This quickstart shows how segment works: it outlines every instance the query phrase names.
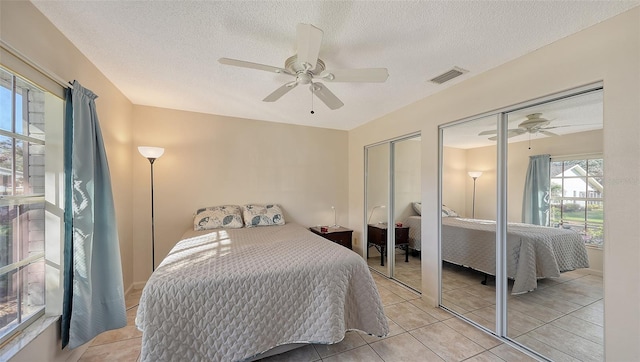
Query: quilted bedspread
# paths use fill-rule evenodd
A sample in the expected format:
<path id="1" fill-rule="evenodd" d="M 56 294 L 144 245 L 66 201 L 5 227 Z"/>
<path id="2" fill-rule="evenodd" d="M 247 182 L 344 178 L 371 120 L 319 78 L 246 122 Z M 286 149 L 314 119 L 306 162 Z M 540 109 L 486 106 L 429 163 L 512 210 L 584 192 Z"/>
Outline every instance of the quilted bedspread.
<path id="1" fill-rule="evenodd" d="M 514 279 L 512 294 L 520 294 L 537 289 L 537 278 L 560 277 L 560 272 L 589 267 L 589 263 L 586 248 L 580 234 L 572 230 L 553 228 L 527 224 L 509 223 L 507 233 L 507 274 L 509 278 Z M 495 221 L 442 217 L 442 259 L 455 264 L 467 266 L 491 275 L 495 275 L 495 235 L 496 225 Z"/>
<path id="2" fill-rule="evenodd" d="M 235 361 L 244 360 L 280 345 L 295 343 L 316 343 L 329 344 L 341 341 L 347 330 L 360 330 L 380 337 L 388 333 L 387 322 L 376 286 L 365 262 L 358 254 L 312 233 L 300 225 L 287 224 L 280 226 L 234 229 L 221 229 L 202 232 L 188 231 L 154 272 L 143 289 L 136 317 L 136 326 L 143 332 L 141 361 Z"/>

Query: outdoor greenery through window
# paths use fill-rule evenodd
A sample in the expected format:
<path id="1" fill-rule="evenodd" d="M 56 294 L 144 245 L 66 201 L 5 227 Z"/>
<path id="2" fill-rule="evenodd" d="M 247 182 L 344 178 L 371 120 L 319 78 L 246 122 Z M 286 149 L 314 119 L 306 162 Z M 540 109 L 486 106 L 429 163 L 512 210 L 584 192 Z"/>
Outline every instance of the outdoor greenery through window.
<path id="1" fill-rule="evenodd" d="M 602 248 L 604 240 L 603 225 L 603 201 L 604 181 L 603 158 L 584 158 L 586 159 L 556 161 L 552 159 L 551 166 L 551 187 L 550 194 L 551 226 L 569 228 L 577 231 L 581 234 L 586 245 Z"/>
<path id="2" fill-rule="evenodd" d="M 30 321 L 43 314 L 45 303 L 44 253 L 45 237 L 45 211 L 44 207 L 45 177 L 45 92 L 38 87 L 0 67 L 0 345 Z"/>

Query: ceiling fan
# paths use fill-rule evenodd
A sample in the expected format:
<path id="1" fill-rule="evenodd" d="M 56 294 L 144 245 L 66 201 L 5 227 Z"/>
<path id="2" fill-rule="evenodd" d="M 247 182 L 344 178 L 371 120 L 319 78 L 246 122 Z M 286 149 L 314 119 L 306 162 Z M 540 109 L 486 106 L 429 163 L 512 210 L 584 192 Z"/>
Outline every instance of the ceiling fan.
<path id="1" fill-rule="evenodd" d="M 547 127 L 551 121 L 541 117 L 543 113 L 534 113 L 526 116 L 526 119 L 519 124 L 517 129 L 507 129 L 507 137 L 509 138 L 528 133 L 533 134 L 540 133 L 549 136 L 558 136 L 558 134 L 548 131 L 548 130 L 562 127 L 566 127 L 569 125 Z M 497 134 L 497 130 L 489 130 L 478 133 L 479 136 Z M 490 140 L 497 140 L 497 135 L 487 138 Z"/>
<path id="2" fill-rule="evenodd" d="M 293 81 L 286 83 L 264 98 L 264 102 L 274 102 L 300 84 L 309 84 L 311 92 L 327 105 L 332 111 L 341 107 L 345 104 L 329 90 L 320 80 L 328 82 L 385 82 L 388 77 L 387 68 L 337 69 L 327 70 L 324 61 L 318 58 L 323 35 L 323 31 L 313 25 L 299 23 L 297 27 L 297 54 L 286 59 L 284 68 L 282 68 L 234 59 L 222 58 L 218 60 L 221 64 L 254 69 L 289 75 L 296 78 Z"/>

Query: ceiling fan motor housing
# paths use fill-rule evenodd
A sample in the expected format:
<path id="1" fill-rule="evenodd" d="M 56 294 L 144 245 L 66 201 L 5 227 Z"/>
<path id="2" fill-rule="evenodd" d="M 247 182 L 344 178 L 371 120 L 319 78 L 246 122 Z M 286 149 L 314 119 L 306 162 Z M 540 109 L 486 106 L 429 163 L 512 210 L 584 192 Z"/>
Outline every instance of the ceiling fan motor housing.
<path id="1" fill-rule="evenodd" d="M 297 55 L 293 55 L 285 61 L 285 69 L 292 74 L 296 74 L 296 78 L 298 83 L 304 84 L 308 84 L 312 82 L 313 77 L 318 75 L 322 73 L 325 69 L 325 63 L 321 59 L 317 59 L 316 67 L 313 69 L 309 69 L 309 64 L 298 62 Z"/>

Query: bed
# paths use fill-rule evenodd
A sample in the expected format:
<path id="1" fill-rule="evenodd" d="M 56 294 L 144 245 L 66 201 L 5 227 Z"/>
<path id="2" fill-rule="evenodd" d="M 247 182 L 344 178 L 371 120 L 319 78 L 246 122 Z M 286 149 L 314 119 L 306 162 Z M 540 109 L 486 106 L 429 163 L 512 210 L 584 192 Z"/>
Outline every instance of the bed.
<path id="1" fill-rule="evenodd" d="M 342 341 L 347 330 L 358 330 L 380 337 L 388 333 L 388 326 L 378 292 L 365 261 L 355 252 L 312 233 L 300 225 L 289 223 L 279 226 L 257 227 L 200 231 L 188 231 L 153 273 L 143 290 L 136 317 L 136 326 L 143 332 L 141 361 L 239 361 L 252 359 L 276 348 L 301 343 L 333 344 Z"/>
<path id="2" fill-rule="evenodd" d="M 586 249 L 580 234 L 573 230 L 517 223 L 509 223 L 507 235 L 507 276 L 514 281 L 511 294 L 520 294 L 537 289 L 537 279 L 559 277 L 561 272 L 590 267 Z M 495 233 L 496 225 L 495 221 L 460 218 L 456 217 L 442 217 L 442 236 L 441 251 L 443 260 L 455 264 L 469 267 L 490 275 L 495 275 Z"/>

